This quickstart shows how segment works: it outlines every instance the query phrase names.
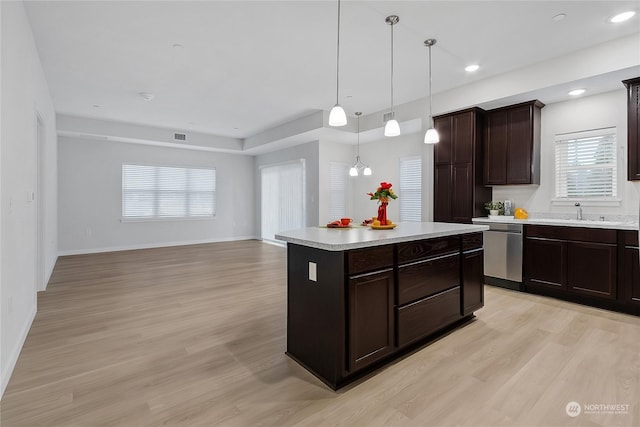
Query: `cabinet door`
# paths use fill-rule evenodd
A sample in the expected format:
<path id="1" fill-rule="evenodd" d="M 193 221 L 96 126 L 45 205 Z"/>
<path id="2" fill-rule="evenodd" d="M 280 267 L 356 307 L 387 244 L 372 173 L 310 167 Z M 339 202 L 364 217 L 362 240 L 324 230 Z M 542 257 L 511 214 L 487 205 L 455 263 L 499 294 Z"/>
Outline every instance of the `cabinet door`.
<path id="1" fill-rule="evenodd" d="M 509 109 L 508 126 L 508 135 L 507 160 L 506 164 L 507 168 L 506 184 L 527 184 L 531 183 L 532 154 L 533 144 L 533 106 L 529 105 L 517 107 Z"/>
<path id="2" fill-rule="evenodd" d="M 640 77 L 629 81 L 624 81 L 627 88 L 627 120 L 628 144 L 627 148 L 628 152 L 628 180 L 640 180 Z"/>
<path id="3" fill-rule="evenodd" d="M 451 222 L 470 223 L 474 215 L 473 196 L 474 187 L 473 182 L 473 167 L 470 162 L 465 164 L 453 164 L 452 169 L 451 202 Z"/>
<path id="4" fill-rule="evenodd" d="M 487 120 L 487 129 L 484 152 L 484 185 L 495 185 L 506 184 L 507 140 L 507 126 L 508 114 L 507 110 L 500 110 L 495 112 L 489 113 Z"/>
<path id="5" fill-rule="evenodd" d="M 475 114 L 472 110 L 467 112 L 452 116 L 453 122 L 453 130 L 452 163 L 471 163 L 473 160 L 473 156 L 475 136 Z"/>
<path id="6" fill-rule="evenodd" d="M 566 290 L 566 242 L 559 240 L 548 239 L 526 238 L 524 247 L 525 255 L 524 269 L 525 281 L 526 286 L 539 287 L 549 289 Z"/>
<path id="7" fill-rule="evenodd" d="M 452 143 L 453 137 L 452 124 L 452 120 L 450 116 L 440 117 L 434 118 L 434 127 L 439 132 L 440 142 L 434 146 L 434 160 L 436 165 L 451 163 L 452 157 Z"/>
<path id="8" fill-rule="evenodd" d="M 463 253 L 462 276 L 462 315 L 465 316 L 472 314 L 475 310 L 482 308 L 484 305 L 484 272 L 483 268 L 484 264 L 484 252 L 482 248 L 478 248 L 468 252 Z"/>
<path id="9" fill-rule="evenodd" d="M 452 168 L 450 164 L 435 165 L 434 196 L 434 221 L 439 222 L 447 222 L 451 221 L 451 208 L 452 186 L 452 181 L 451 172 Z"/>
<path id="10" fill-rule="evenodd" d="M 610 244 L 591 243 L 571 241 L 567 243 L 567 287 L 572 292 L 600 298 L 616 299 L 616 277 L 617 249 L 616 245 Z"/>
<path id="11" fill-rule="evenodd" d="M 629 305 L 640 309 L 640 266 L 638 248 L 629 247 L 625 247 L 623 254 L 623 266 L 619 280 L 620 286 L 620 292 L 622 293 L 624 301 Z"/>
<path id="12" fill-rule="evenodd" d="M 349 335 L 348 364 L 348 371 L 353 372 L 381 359 L 394 351 L 394 330 L 395 326 L 394 317 L 394 282 L 393 269 L 367 275 L 352 277 L 349 281 L 349 320 L 348 331 Z"/>

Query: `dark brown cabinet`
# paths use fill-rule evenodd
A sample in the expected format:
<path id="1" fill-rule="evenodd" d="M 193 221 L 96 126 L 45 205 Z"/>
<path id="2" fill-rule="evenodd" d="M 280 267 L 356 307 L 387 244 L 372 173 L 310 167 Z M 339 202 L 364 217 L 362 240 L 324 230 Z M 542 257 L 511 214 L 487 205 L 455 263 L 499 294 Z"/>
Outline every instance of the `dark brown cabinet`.
<path id="1" fill-rule="evenodd" d="M 465 316 L 484 306 L 484 262 L 483 239 L 481 233 L 476 233 L 467 236 L 463 236 L 462 247 L 462 303 L 461 314 Z"/>
<path id="2" fill-rule="evenodd" d="M 353 371 L 363 368 L 383 358 L 394 351 L 394 286 L 393 269 L 381 272 L 354 277 L 349 279 L 349 345 L 348 349 L 349 359 L 348 371 Z"/>
<path id="3" fill-rule="evenodd" d="M 483 268 L 482 233 L 472 233 L 345 250 L 326 250 L 288 242 L 287 250 L 287 354 L 331 387 L 338 388 L 434 337 L 461 324 L 483 305 Z"/>
<path id="4" fill-rule="evenodd" d="M 486 120 L 483 163 L 483 181 L 486 185 L 540 184 L 540 139 L 541 109 L 545 105 L 538 100 L 488 111 Z"/>
<path id="5" fill-rule="evenodd" d="M 440 135 L 440 142 L 435 145 L 434 152 L 435 169 L 434 176 L 434 220 L 438 222 L 453 222 L 470 223 L 472 218 L 484 215 L 484 203 L 491 199 L 491 189 L 482 185 L 482 144 L 484 120 L 484 110 L 477 108 L 435 117 L 434 124 Z"/>
<path id="6" fill-rule="evenodd" d="M 628 172 L 628 180 L 640 180 L 640 77 L 623 81 L 627 89 L 627 130 Z"/>
<path id="7" fill-rule="evenodd" d="M 640 260 L 639 256 L 638 231 L 619 231 L 619 242 L 618 251 L 620 255 L 619 264 L 619 274 L 618 279 L 619 299 L 624 303 L 640 314 Z"/>
<path id="8" fill-rule="evenodd" d="M 527 290 L 543 290 L 570 295 L 577 295 L 600 299 L 615 300 L 617 296 L 617 230 L 571 227 L 535 226 L 537 225 L 525 226 L 524 260 L 524 279 Z"/>

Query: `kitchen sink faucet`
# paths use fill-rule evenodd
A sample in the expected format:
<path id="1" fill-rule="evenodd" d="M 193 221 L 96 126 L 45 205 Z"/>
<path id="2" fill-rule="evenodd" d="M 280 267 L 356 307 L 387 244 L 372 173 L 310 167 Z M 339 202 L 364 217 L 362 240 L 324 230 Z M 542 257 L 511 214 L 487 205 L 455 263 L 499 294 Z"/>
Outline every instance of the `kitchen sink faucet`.
<path id="1" fill-rule="evenodd" d="M 581 220 L 583 219 L 582 212 L 581 204 L 578 202 L 576 202 L 575 205 L 577 208 L 576 218 L 577 220 Z"/>

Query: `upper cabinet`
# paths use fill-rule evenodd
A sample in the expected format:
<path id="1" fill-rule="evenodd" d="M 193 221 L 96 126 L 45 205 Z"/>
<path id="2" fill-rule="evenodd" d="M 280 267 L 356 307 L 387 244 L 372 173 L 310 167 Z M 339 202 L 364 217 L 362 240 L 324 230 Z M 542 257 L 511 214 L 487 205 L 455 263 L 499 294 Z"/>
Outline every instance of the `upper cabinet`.
<path id="1" fill-rule="evenodd" d="M 628 159 L 628 180 L 640 180 L 640 91 L 640 77 L 623 81 L 627 89 L 627 99 L 628 123 L 627 127 L 628 131 L 627 141 Z"/>
<path id="2" fill-rule="evenodd" d="M 545 105 L 537 100 L 488 111 L 485 132 L 484 159 L 484 169 L 483 180 L 485 185 L 540 184 L 540 139 L 541 109 Z"/>
<path id="3" fill-rule="evenodd" d="M 482 186 L 482 143 L 484 116 L 484 110 L 477 108 L 472 108 L 466 110 L 434 117 L 434 125 L 440 136 L 440 141 L 434 148 L 435 171 L 434 176 L 434 220 L 440 222 L 450 222 L 471 223 L 471 218 L 483 215 L 485 211 L 483 205 L 491 199 L 491 188 Z"/>

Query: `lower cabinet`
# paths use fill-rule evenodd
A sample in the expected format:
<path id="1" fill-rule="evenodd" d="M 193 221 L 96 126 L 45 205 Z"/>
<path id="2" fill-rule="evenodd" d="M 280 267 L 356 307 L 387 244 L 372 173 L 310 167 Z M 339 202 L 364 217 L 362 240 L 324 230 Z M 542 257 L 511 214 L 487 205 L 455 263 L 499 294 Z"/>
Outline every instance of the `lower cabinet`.
<path id="1" fill-rule="evenodd" d="M 524 259 L 524 277 L 526 289 L 549 291 L 565 295 L 584 296 L 597 299 L 613 300 L 617 299 L 617 230 L 572 227 L 538 226 L 525 226 Z"/>
<path id="2" fill-rule="evenodd" d="M 484 306 L 484 259 L 482 247 L 463 252 L 462 261 L 462 315 L 466 316 L 471 314 Z"/>
<path id="3" fill-rule="evenodd" d="M 349 278 L 349 308 L 348 312 L 349 320 L 348 371 L 354 371 L 360 369 L 383 358 L 394 351 L 394 331 L 395 327 L 394 310 L 394 278 L 393 269 L 366 275 Z"/>
<path id="4" fill-rule="evenodd" d="M 619 242 L 618 249 L 620 256 L 618 281 L 619 299 L 638 314 L 640 314 L 640 266 L 638 232 L 634 231 L 619 231 Z"/>
<path id="5" fill-rule="evenodd" d="M 462 318 L 460 311 L 460 286 L 456 287 L 398 308 L 398 348 L 414 342 Z"/>
<path id="6" fill-rule="evenodd" d="M 287 269 L 287 354 L 331 387 L 336 389 L 416 346 L 459 321 L 472 316 L 473 311 L 483 307 L 483 266 L 482 233 L 465 234 L 342 251 L 331 251 L 289 243 Z"/>
<path id="7" fill-rule="evenodd" d="M 527 286 L 566 290 L 566 242 L 561 240 L 544 238 L 527 237 L 525 241 L 525 255 L 524 259 L 525 281 Z"/>

